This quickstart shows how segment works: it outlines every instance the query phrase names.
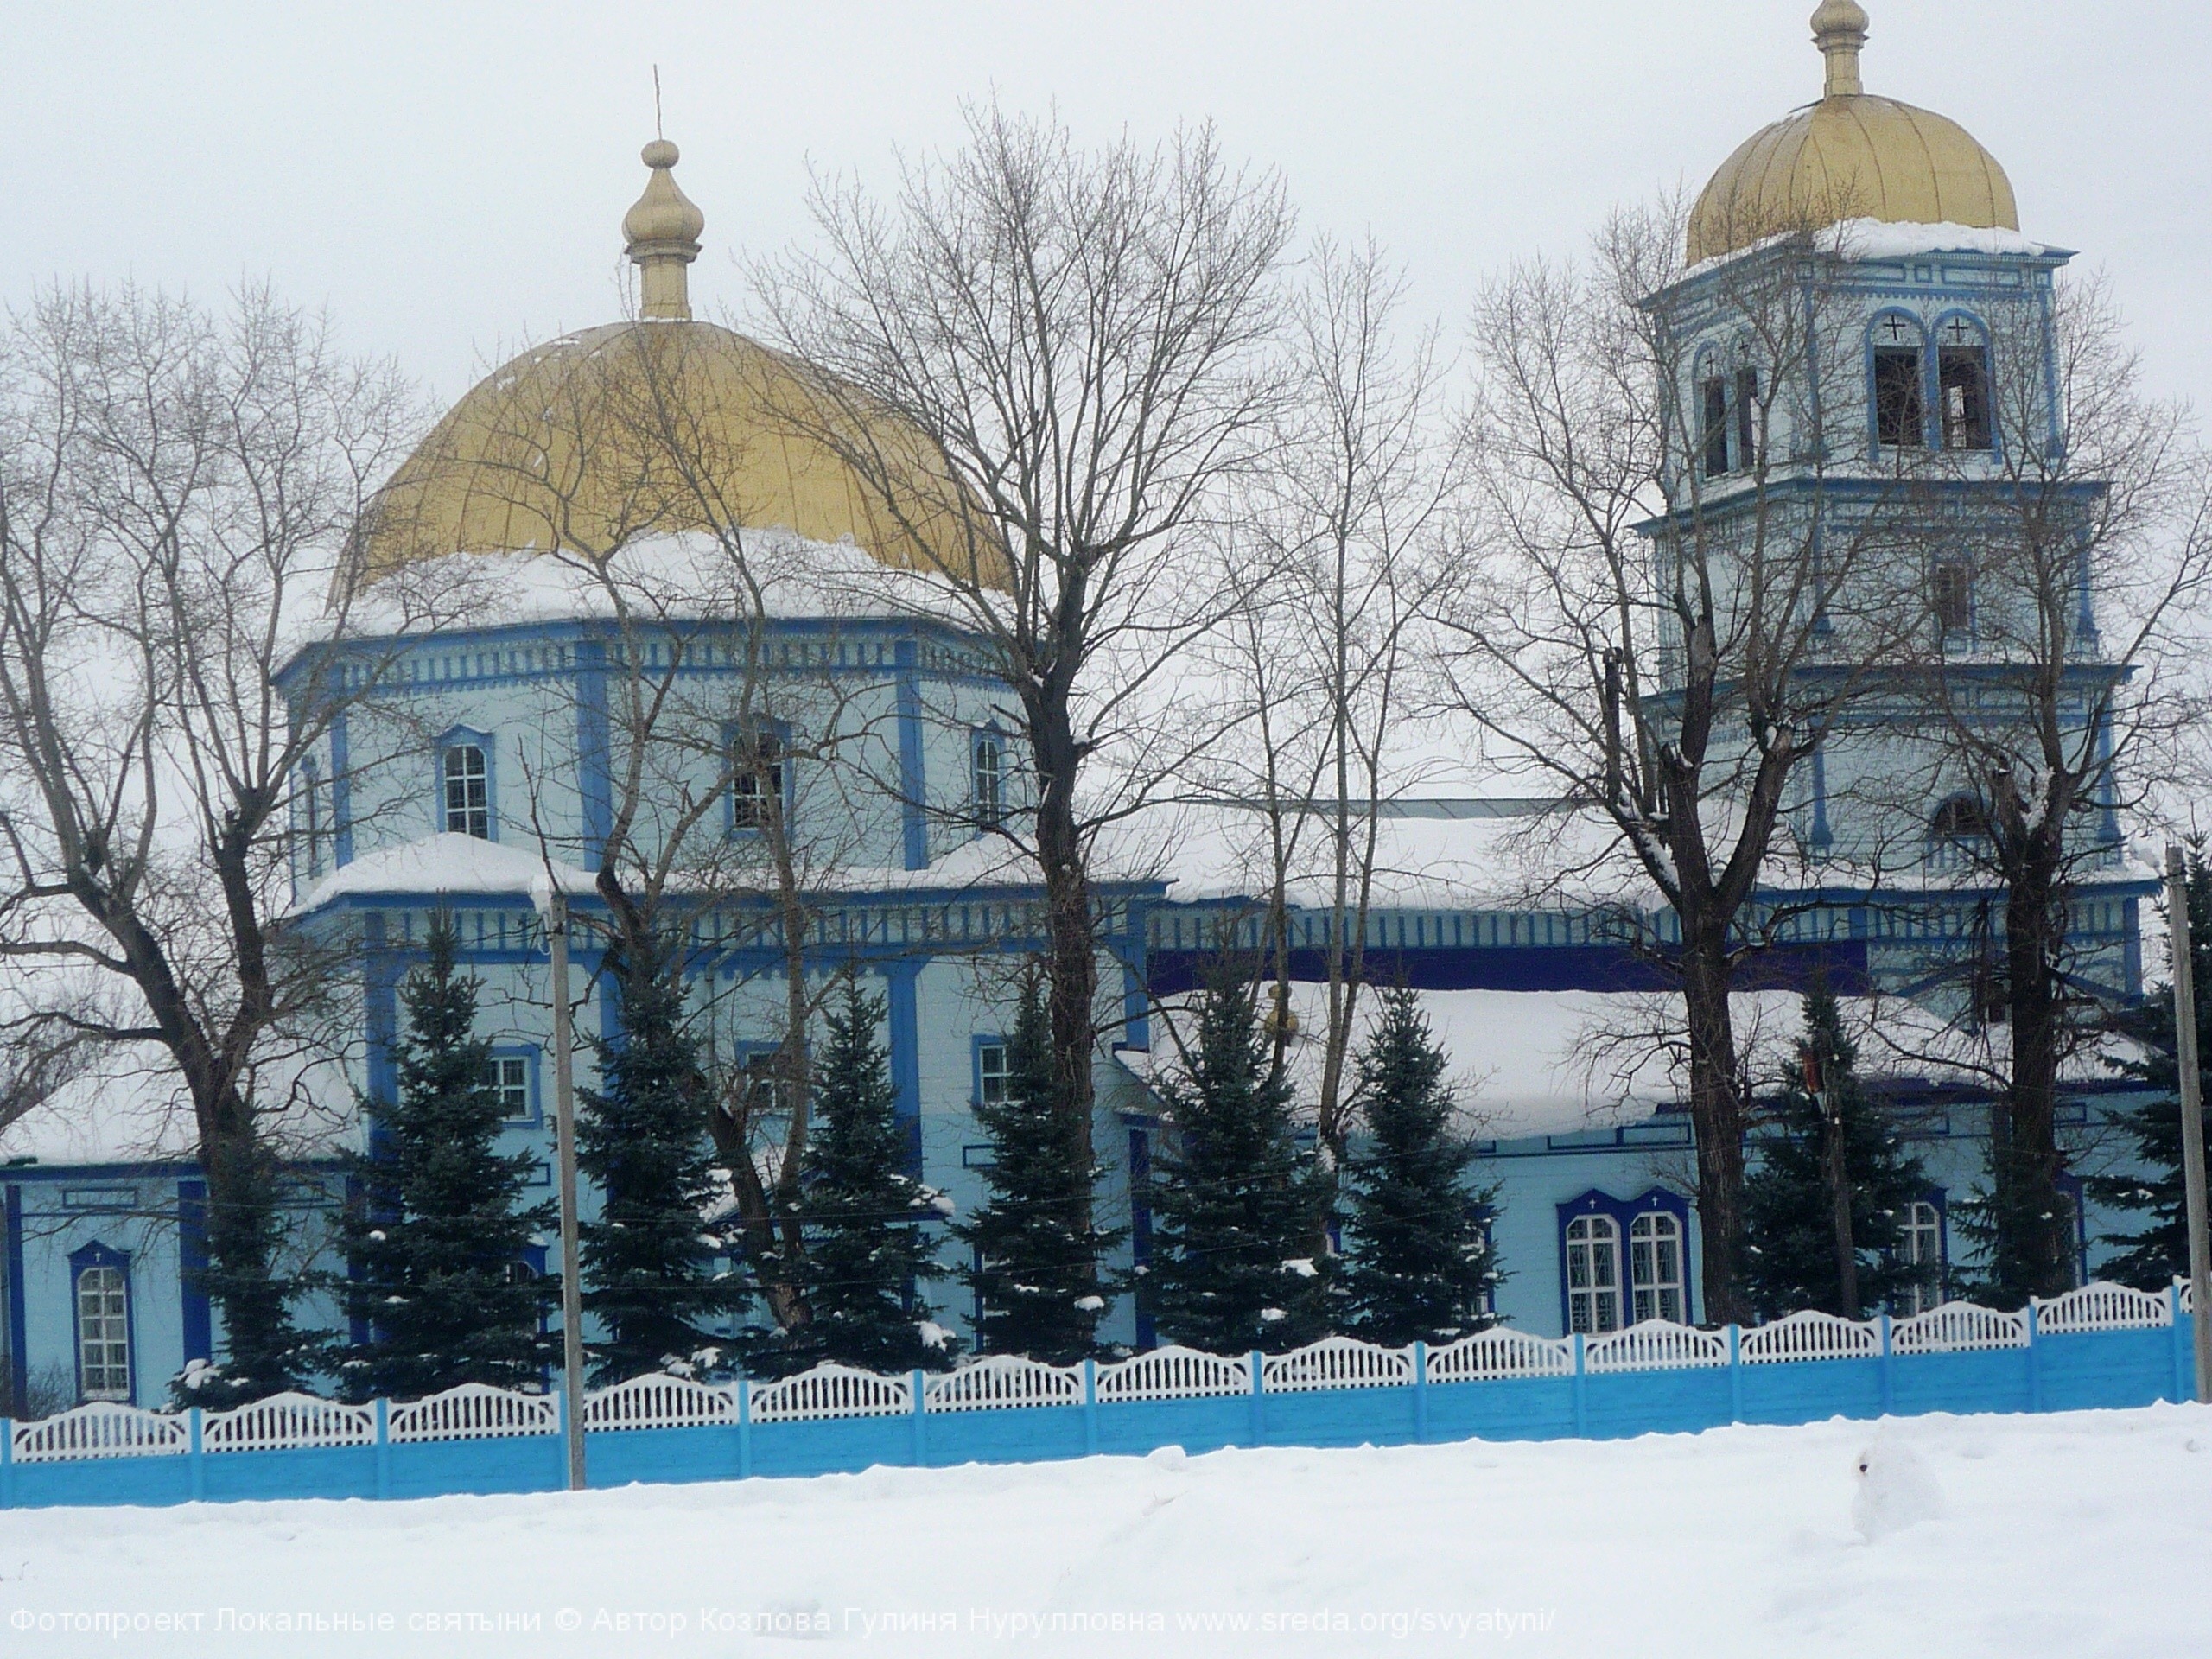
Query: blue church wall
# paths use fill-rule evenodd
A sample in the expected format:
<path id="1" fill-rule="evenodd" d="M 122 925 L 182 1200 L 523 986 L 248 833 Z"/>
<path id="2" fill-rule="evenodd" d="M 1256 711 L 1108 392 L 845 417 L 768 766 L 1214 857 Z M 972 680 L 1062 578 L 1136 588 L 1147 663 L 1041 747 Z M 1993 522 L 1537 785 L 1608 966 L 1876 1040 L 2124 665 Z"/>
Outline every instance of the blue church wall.
<path id="1" fill-rule="evenodd" d="M 1058 1460 L 1098 1453 L 1141 1455 L 1170 1445 L 1194 1453 L 1230 1446 L 1316 1446 L 1618 1437 L 1700 1431 L 1735 1422 L 1780 1424 L 1923 1414 L 2126 1408 L 2187 1397 L 2190 1318 L 2164 1327 L 2036 1335 L 2021 1348 L 1839 1359 L 1747 1364 L 1739 1359 L 1694 1369 L 1590 1373 L 1580 1359 L 1572 1375 L 1458 1382 L 1427 1382 L 1425 1366 L 1405 1385 L 954 1412 L 931 1412 L 791 1422 L 754 1422 L 741 1403 L 737 1423 L 587 1434 L 588 1483 L 594 1487 L 849 1472 L 875 1465 L 946 1465 Z M 316 1497 L 391 1498 L 557 1490 L 564 1484 L 562 1443 L 556 1434 L 394 1445 L 381 1409 L 374 1445 L 244 1452 L 206 1452 L 194 1413 L 183 1453 L 37 1463 L 0 1453 L 0 1508 Z"/>

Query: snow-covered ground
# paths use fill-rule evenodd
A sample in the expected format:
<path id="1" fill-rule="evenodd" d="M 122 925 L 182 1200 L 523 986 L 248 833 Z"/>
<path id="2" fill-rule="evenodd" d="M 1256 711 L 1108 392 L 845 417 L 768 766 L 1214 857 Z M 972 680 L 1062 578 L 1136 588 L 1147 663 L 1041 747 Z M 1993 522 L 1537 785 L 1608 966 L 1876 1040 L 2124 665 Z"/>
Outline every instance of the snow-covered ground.
<path id="1" fill-rule="evenodd" d="M 1495 1444 L 1331 1452 L 1268 1450 L 721 1484 L 401 1503 L 308 1503 L 0 1513 L 0 1649 L 13 1659 L 62 1654 L 633 1656 L 787 1654 L 793 1638 L 880 1655 L 1515 1653 L 1620 1656 L 1924 1656 L 2152 1659 L 2205 1652 L 2212 1623 L 2212 1409 L 2165 1407 L 2133 1412 L 1750 1427 L 1613 1443 Z"/>

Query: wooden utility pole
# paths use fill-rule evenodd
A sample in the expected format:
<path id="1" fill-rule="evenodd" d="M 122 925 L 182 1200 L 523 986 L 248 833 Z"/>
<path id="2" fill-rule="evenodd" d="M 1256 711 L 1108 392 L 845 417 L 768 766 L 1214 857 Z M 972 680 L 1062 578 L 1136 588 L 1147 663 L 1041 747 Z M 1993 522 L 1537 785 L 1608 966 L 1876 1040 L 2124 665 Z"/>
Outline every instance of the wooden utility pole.
<path id="1" fill-rule="evenodd" d="M 2173 972 L 2184 1188 L 2193 1315 L 2196 1397 L 2201 1402 L 2212 1403 L 2212 1227 L 2208 1226 L 2206 1154 L 2186 864 L 2180 847 L 2170 844 L 2167 850 L 2166 880 Z"/>
<path id="2" fill-rule="evenodd" d="M 559 1218 L 562 1270 L 563 1416 L 568 1484 L 570 1491 L 582 1491 L 586 1484 L 582 1351 L 573 1052 L 569 966 L 569 917 L 567 895 L 550 881 L 540 904 L 550 950 L 551 964 Z"/>
<path id="3" fill-rule="evenodd" d="M 1845 1128 L 1839 1100 L 1827 1084 L 1823 1058 L 1809 1042 L 1801 1051 L 1806 1087 L 1821 1109 L 1824 1122 L 1827 1173 L 1832 1198 L 1832 1219 L 1839 1287 L 1838 1315 L 1852 1320 L 1860 1318 L 1858 1273 L 1846 1154 Z"/>

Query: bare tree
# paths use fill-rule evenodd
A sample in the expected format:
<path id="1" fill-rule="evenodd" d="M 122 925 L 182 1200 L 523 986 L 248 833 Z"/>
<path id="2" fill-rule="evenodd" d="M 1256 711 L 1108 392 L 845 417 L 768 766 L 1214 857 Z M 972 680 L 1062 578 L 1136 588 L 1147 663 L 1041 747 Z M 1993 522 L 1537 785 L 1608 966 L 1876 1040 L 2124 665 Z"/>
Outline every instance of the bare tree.
<path id="1" fill-rule="evenodd" d="M 2073 1221 L 2058 1185 L 2066 1160 L 2057 1138 L 2058 1089 L 2064 1064 L 2098 1028 L 2097 1001 L 2125 988 L 2125 965 L 2088 938 L 2088 888 L 2120 873 L 2123 819 L 2160 808 L 2156 794 L 2201 731 L 2203 594 L 2212 567 L 2212 477 L 2182 409 L 2150 398 L 2104 283 L 2095 278 L 2054 284 L 2048 305 L 2003 307 L 1982 331 L 1955 321 L 1936 340 L 1942 403 L 1930 418 L 1931 466 L 1909 505 L 1920 535 L 1922 607 L 1903 655 L 1925 764 L 1902 771 L 1894 805 L 1916 850 L 1980 909 L 1967 959 L 1930 972 L 1955 982 L 1964 1019 L 1993 1030 L 1990 1189 L 1977 1210 L 1994 1289 L 2014 1297 L 2058 1294 L 2074 1280 Z"/>
<path id="2" fill-rule="evenodd" d="M 1087 153 L 1058 125 L 1023 120 L 991 107 L 970 110 L 963 150 L 905 168 L 895 200 L 880 204 L 859 187 L 818 186 L 812 200 L 824 247 L 760 269 L 760 306 L 772 340 L 814 371 L 783 418 L 829 446 L 867 484 L 877 510 L 943 577 L 970 629 L 990 646 L 1034 785 L 1034 807 L 1004 826 L 1037 860 L 1046 895 L 1049 1001 L 1057 1079 L 1070 1137 L 1090 1167 L 1101 926 L 1090 868 L 1099 831 L 1142 804 L 1167 770 L 1159 757 L 1163 673 L 1224 608 L 1192 554 L 1224 477 L 1264 435 L 1278 392 L 1271 359 L 1290 216 L 1278 181 L 1231 168 L 1205 128 L 1149 150 L 1126 141 Z M 1077 1236 L 1090 1234 L 1087 1193 L 1070 1221 Z"/>
<path id="3" fill-rule="evenodd" d="M 1341 1160 L 1351 1122 L 1346 1085 L 1387 796 L 1411 779 L 1401 738 L 1409 656 L 1446 563 L 1439 556 L 1462 480 L 1461 449 L 1439 405 L 1444 372 L 1433 327 L 1403 338 L 1398 327 L 1405 285 L 1373 241 L 1348 248 L 1320 239 L 1289 310 L 1289 381 L 1276 441 L 1240 501 L 1239 539 L 1230 544 L 1243 599 L 1210 644 L 1235 692 L 1217 712 L 1225 729 L 1201 759 L 1201 777 L 1262 813 L 1269 880 L 1265 933 L 1266 967 L 1274 978 L 1278 1065 L 1289 1037 L 1290 894 L 1294 880 L 1326 888 L 1325 1014 L 1316 1114 L 1320 1140 L 1332 1160 Z"/>
<path id="4" fill-rule="evenodd" d="M 315 651 L 289 702 L 276 677 L 322 604 L 375 486 L 408 435 L 415 408 L 391 367 L 345 358 L 327 323 L 250 289 L 219 319 L 188 303 L 130 290 L 54 289 L 11 319 L 0 354 L 0 756 L 10 878 L 0 898 L 0 955 L 90 975 L 119 994 L 95 1000 L 119 1014 L 87 1014 L 71 974 L 48 974 L 54 995 L 34 1017 L 105 1046 L 153 1045 L 168 1058 L 188 1099 L 209 1190 L 207 1287 L 223 1313 L 234 1392 L 265 1394 L 296 1378 L 299 1362 L 283 1287 L 270 1271 L 279 1235 L 279 1134 L 338 976 L 327 955 L 284 920 L 291 893 L 294 798 L 306 759 L 376 665 L 345 680 Z M 342 592 L 320 626 L 342 639 L 351 620 Z"/>
<path id="5" fill-rule="evenodd" d="M 1723 263 L 1686 272 L 1680 204 L 1617 214 L 1582 267 L 1516 266 L 1478 296 L 1472 333 L 1479 382 L 1472 432 L 1480 522 L 1441 613 L 1451 645 L 1442 668 L 1449 702 L 1479 727 L 1495 759 L 1545 780 L 1567 809 L 1603 825 L 1602 844 L 1569 872 L 1585 893 L 1617 896 L 1611 920 L 1630 943 L 1678 978 L 1683 994 L 1707 1317 L 1742 1317 L 1738 1274 L 1746 1103 L 1728 994 L 1800 910 L 1768 884 L 1789 882 L 1782 855 L 1804 850 L 1788 812 L 1799 770 L 1866 688 L 1897 625 L 1882 500 L 1897 483 L 1862 465 L 1852 512 L 1834 512 L 1823 482 L 1857 451 L 1821 392 L 1862 313 L 1832 282 L 1840 254 L 1820 213 Z"/>

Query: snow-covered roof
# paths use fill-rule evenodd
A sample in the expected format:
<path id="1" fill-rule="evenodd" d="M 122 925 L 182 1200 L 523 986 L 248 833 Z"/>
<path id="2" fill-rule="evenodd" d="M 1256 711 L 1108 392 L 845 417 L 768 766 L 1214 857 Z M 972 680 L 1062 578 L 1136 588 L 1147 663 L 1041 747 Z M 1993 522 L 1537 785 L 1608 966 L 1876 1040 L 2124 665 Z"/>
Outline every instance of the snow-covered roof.
<path id="1" fill-rule="evenodd" d="M 1950 223 L 1892 222 L 1870 218 L 1854 218 L 1839 222 L 1816 233 L 1814 242 L 1823 251 L 1853 262 L 1891 261 L 1942 253 L 2064 259 L 2074 251 L 2031 238 L 2015 230 Z M 1688 266 L 1676 281 L 1691 282 L 1732 263 L 1796 239 L 1800 232 L 1791 232 L 1767 238 Z"/>

